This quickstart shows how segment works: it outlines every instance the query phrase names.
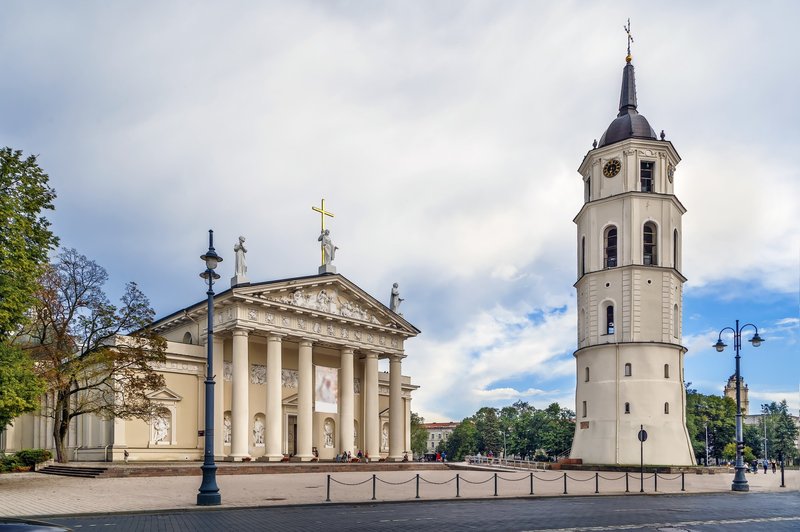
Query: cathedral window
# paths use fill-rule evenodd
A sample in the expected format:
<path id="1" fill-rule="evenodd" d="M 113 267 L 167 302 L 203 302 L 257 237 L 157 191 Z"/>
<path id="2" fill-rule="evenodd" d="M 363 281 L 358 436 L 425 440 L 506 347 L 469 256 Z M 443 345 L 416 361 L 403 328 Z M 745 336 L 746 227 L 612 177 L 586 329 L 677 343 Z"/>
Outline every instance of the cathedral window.
<path id="1" fill-rule="evenodd" d="M 666 402 L 664 404 L 664 412 L 665 414 L 669 414 L 669 404 L 670 403 Z"/>
<path id="2" fill-rule="evenodd" d="M 611 226 L 606 229 L 604 237 L 604 264 L 606 268 L 617 267 L 617 229 L 615 226 Z"/>
<path id="3" fill-rule="evenodd" d="M 192 344 L 192 336 L 190 332 L 186 332 L 183 337 L 183 343 L 190 344 Z"/>
<path id="4" fill-rule="evenodd" d="M 589 382 L 590 380 L 590 371 L 589 367 L 585 367 L 585 382 Z"/>
<path id="5" fill-rule="evenodd" d="M 591 201 L 591 180 L 588 176 L 585 181 L 585 201 L 587 202 Z"/>
<path id="6" fill-rule="evenodd" d="M 668 379 L 670 375 L 669 364 L 664 364 L 664 378 L 666 378 Z"/>
<path id="7" fill-rule="evenodd" d="M 653 182 L 653 178 L 654 162 L 650 161 L 642 161 L 640 164 L 640 172 L 641 192 L 654 192 Z"/>
<path id="8" fill-rule="evenodd" d="M 679 249 L 679 238 L 678 231 L 676 228 L 673 233 L 673 266 L 675 269 L 679 269 L 678 257 Z"/>
<path id="9" fill-rule="evenodd" d="M 626 402 L 624 406 L 624 412 L 625 414 L 629 414 L 631 413 L 630 408 L 630 403 Z"/>
<path id="10" fill-rule="evenodd" d="M 582 417 L 587 417 L 587 401 L 583 401 L 582 404 Z"/>
<path id="11" fill-rule="evenodd" d="M 651 221 L 644 224 L 643 233 L 643 265 L 657 265 L 657 230 L 655 226 Z"/>
<path id="12" fill-rule="evenodd" d="M 606 335 L 613 335 L 615 331 L 614 318 L 614 306 L 609 304 L 606 308 Z"/>
<path id="13" fill-rule="evenodd" d="M 679 338 L 679 329 L 680 325 L 678 305 L 676 303 L 673 308 L 673 334 L 674 338 Z"/>
<path id="14" fill-rule="evenodd" d="M 580 266 L 580 276 L 584 275 L 585 271 L 585 236 L 581 238 L 581 239 Z"/>
<path id="15" fill-rule="evenodd" d="M 624 367 L 624 374 L 627 378 L 628 377 L 632 376 L 632 367 L 631 363 L 626 363 Z"/>

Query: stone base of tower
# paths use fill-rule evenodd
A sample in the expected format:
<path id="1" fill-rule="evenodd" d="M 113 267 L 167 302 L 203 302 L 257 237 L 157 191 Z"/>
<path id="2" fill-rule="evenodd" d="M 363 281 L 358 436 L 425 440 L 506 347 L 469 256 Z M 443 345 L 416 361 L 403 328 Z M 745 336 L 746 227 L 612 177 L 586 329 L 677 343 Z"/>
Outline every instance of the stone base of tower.
<path id="1" fill-rule="evenodd" d="M 694 455 L 685 423 L 685 393 L 681 377 L 683 373 L 683 347 L 674 344 L 638 343 L 610 343 L 581 349 L 575 353 L 578 373 L 578 385 L 576 391 L 576 427 L 570 458 L 582 459 L 584 464 L 621 465 L 635 465 L 640 463 L 642 449 L 646 465 L 695 465 Z M 638 432 L 643 425 L 648 437 L 642 448 L 638 439 Z"/>

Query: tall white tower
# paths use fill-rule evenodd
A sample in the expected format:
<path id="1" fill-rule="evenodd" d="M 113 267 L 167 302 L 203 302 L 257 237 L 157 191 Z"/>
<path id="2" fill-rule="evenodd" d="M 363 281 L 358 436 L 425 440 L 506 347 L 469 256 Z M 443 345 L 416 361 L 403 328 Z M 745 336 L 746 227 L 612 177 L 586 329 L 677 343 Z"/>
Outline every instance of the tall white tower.
<path id="1" fill-rule="evenodd" d="M 681 273 L 681 216 L 687 211 L 673 193 L 673 180 L 680 158 L 671 142 L 658 138 L 646 119 L 637 110 L 634 70 L 629 52 L 623 72 L 619 112 L 594 149 L 588 152 L 578 170 L 584 182 L 584 205 L 573 221 L 577 224 L 578 278 L 576 283 L 578 307 L 578 350 L 574 353 L 577 369 L 576 404 L 576 430 L 570 457 L 592 464 L 639 464 L 640 446 L 637 436 L 642 424 L 649 435 L 644 447 L 645 464 L 692 465 L 696 462 L 685 423 L 684 356 L 686 350 L 681 344 L 682 286 L 686 279 Z"/>

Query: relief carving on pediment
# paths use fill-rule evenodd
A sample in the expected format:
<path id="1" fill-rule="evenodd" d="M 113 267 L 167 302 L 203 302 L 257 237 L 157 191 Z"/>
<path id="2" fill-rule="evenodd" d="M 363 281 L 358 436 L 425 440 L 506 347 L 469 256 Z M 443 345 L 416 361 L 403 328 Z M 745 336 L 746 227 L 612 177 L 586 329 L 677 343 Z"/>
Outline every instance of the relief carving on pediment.
<path id="1" fill-rule="evenodd" d="M 267 297 L 266 299 L 274 302 L 327 313 L 381 325 L 380 321 L 365 308 L 358 303 L 339 295 L 337 288 L 323 288 L 313 291 L 307 291 L 299 288 L 290 294 L 272 298 Z"/>

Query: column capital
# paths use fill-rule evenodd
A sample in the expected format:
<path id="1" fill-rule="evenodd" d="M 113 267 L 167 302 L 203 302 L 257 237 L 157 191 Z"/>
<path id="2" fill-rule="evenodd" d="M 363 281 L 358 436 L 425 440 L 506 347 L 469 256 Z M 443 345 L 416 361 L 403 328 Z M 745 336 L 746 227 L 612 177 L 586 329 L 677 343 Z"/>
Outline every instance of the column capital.
<path id="1" fill-rule="evenodd" d="M 308 347 L 312 346 L 315 342 L 315 340 L 310 338 L 305 337 L 301 337 L 298 341 L 299 345 L 302 346 Z"/>
<path id="2" fill-rule="evenodd" d="M 349 345 L 345 345 L 340 348 L 340 351 L 344 352 L 348 352 L 352 354 L 355 352 L 356 348 L 357 347 Z"/>
<path id="3" fill-rule="evenodd" d="M 286 337 L 288 335 L 284 334 L 270 332 L 267 336 L 267 341 L 270 342 L 282 342 L 282 339 Z"/>
<path id="4" fill-rule="evenodd" d="M 394 362 L 399 363 L 405 358 L 405 355 L 395 354 L 393 353 L 388 355 L 390 362 Z"/>
<path id="5" fill-rule="evenodd" d="M 241 328 L 237 327 L 232 329 L 231 330 L 233 336 L 249 336 L 251 329 L 245 328 Z"/>
<path id="6" fill-rule="evenodd" d="M 362 350 L 362 352 L 366 358 L 370 359 L 374 358 L 375 359 L 379 358 L 380 353 L 378 351 L 368 350 Z"/>

